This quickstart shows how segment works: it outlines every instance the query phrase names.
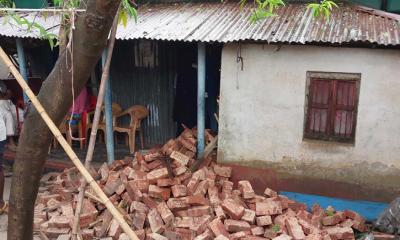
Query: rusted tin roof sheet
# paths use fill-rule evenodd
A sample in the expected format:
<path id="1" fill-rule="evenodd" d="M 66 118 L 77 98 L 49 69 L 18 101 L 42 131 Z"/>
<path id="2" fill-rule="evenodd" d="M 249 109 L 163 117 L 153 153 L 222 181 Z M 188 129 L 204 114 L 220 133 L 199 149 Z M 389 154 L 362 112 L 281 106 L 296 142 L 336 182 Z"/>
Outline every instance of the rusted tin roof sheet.
<path id="1" fill-rule="evenodd" d="M 334 10 L 329 20 L 313 18 L 312 9 L 307 9 L 306 4 L 291 4 L 276 10 L 276 16 L 252 24 L 249 20 L 252 10 L 252 5 L 246 5 L 242 10 L 237 3 L 189 3 L 185 4 L 158 4 L 141 6 L 138 12 L 138 22 L 129 21 L 126 27 L 118 26 L 117 39 L 127 40 L 132 39 L 145 39 L 175 41 L 189 41 L 216 42 L 259 41 L 273 43 L 294 43 L 298 44 L 317 43 L 341 44 L 346 43 L 363 43 L 390 46 L 400 45 L 400 30 L 399 15 L 391 14 L 362 7 L 346 5 Z M 15 28 L 1 26 L 0 35 L 22 37 L 27 36 L 20 32 L 15 33 Z M 52 29 L 57 29 L 58 21 L 53 23 Z M 57 21 L 54 16 L 47 21 Z M 34 37 L 30 33 L 27 37 Z"/>

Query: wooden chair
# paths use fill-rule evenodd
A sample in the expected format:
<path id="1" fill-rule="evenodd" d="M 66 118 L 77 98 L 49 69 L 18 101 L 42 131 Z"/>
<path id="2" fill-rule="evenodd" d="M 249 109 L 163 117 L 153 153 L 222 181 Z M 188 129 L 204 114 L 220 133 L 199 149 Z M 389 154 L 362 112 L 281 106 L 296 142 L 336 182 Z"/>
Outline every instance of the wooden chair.
<path id="1" fill-rule="evenodd" d="M 103 105 L 101 109 L 100 120 L 98 126 L 98 130 L 100 130 L 103 132 L 104 136 L 103 141 L 104 143 L 106 140 L 106 124 L 104 107 Z M 91 130 L 93 125 L 94 111 L 87 113 L 86 124 L 86 132 L 87 132 L 86 136 L 90 137 Z M 122 112 L 122 109 L 120 105 L 116 103 L 112 103 L 112 115 L 115 116 Z M 86 141 L 86 145 L 88 142 L 89 141 Z M 114 120 L 113 122 L 113 127 L 114 125 Z"/>
<path id="2" fill-rule="evenodd" d="M 149 115 L 149 111 L 145 106 L 139 105 L 134 105 L 125 110 L 119 114 L 115 115 L 113 120 L 114 126 L 114 132 L 127 134 L 127 140 L 130 151 L 131 154 L 135 153 L 135 148 L 136 132 L 139 132 L 141 144 L 141 148 L 144 149 L 144 140 L 143 133 L 141 127 L 141 120 L 145 118 Z M 126 115 L 129 115 L 130 119 L 129 125 L 126 126 L 120 125 L 117 122 L 118 119 Z"/>

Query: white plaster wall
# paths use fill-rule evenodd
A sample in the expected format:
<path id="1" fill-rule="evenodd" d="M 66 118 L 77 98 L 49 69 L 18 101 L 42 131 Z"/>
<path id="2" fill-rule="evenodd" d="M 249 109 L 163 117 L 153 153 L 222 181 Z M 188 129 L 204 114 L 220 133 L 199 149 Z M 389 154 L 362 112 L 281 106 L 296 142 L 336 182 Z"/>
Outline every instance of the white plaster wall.
<path id="1" fill-rule="evenodd" d="M 236 62 L 237 44 L 229 44 L 224 47 L 222 54 L 219 148 L 219 162 L 238 162 L 258 160 L 273 162 L 281 162 L 287 159 L 301 163 L 312 162 L 329 166 L 343 166 L 360 162 L 383 163 L 387 166 L 400 167 L 400 55 L 398 50 L 391 50 L 356 48 L 341 48 L 310 46 L 293 46 L 283 45 L 279 50 L 276 45 L 242 44 L 241 54 L 244 60 L 244 68 L 242 72 Z M 316 141 L 303 141 L 304 109 L 307 71 L 342 72 L 361 73 L 359 104 L 355 145 Z"/>

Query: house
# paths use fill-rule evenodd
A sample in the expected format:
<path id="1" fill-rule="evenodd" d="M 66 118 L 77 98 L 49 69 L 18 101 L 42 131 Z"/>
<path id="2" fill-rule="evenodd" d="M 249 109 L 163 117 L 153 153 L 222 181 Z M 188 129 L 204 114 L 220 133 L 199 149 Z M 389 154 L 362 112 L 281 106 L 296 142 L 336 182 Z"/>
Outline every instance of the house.
<path id="1" fill-rule="evenodd" d="M 261 181 L 266 181 L 281 190 L 346 198 L 388 202 L 399 194 L 398 183 L 400 179 L 400 134 L 400 112 L 398 108 L 400 83 L 398 79 L 400 58 L 400 17 L 394 14 L 349 4 L 344 4 L 334 11 L 329 19 L 313 18 L 312 11 L 303 4 L 291 4 L 276 10 L 277 15 L 253 24 L 249 20 L 252 8 L 249 4 L 242 9 L 235 3 L 184 3 L 178 4 L 153 4 L 140 6 L 138 22 L 129 21 L 126 27 L 118 27 L 117 42 L 111 69 L 111 76 L 113 100 L 125 107 L 134 104 L 145 104 L 150 110 L 150 115 L 145 124 L 146 142 L 148 146 L 161 143 L 175 135 L 180 123 L 188 123 L 193 126 L 198 123 L 197 107 L 198 73 L 204 74 L 206 91 L 208 95 L 205 112 L 201 112 L 207 127 L 212 127 L 216 105 L 215 100 L 220 96 L 218 162 L 266 169 L 252 176 Z M 0 32 L 1 40 L 17 37 L 38 38 L 33 34 L 1 27 Z M 56 18 L 48 27 L 51 31 L 57 32 L 58 23 Z"/>

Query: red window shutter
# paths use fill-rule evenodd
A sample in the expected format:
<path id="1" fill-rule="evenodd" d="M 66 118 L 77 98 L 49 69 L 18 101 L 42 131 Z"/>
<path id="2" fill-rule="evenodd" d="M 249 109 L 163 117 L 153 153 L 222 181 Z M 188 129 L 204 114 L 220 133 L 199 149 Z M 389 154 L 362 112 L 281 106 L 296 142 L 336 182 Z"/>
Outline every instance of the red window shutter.
<path id="1" fill-rule="evenodd" d="M 331 85 L 331 81 L 327 81 L 322 79 L 311 79 L 309 91 L 309 99 L 307 117 L 308 117 L 307 126 L 307 133 L 314 135 L 326 135 L 328 131 L 329 111 L 330 99 Z"/>
<path id="2" fill-rule="evenodd" d="M 333 135 L 338 137 L 345 138 L 352 138 L 354 133 L 354 129 L 353 125 L 355 118 L 355 113 L 357 94 L 357 85 L 356 81 L 334 81 L 334 100 L 333 111 Z"/>

